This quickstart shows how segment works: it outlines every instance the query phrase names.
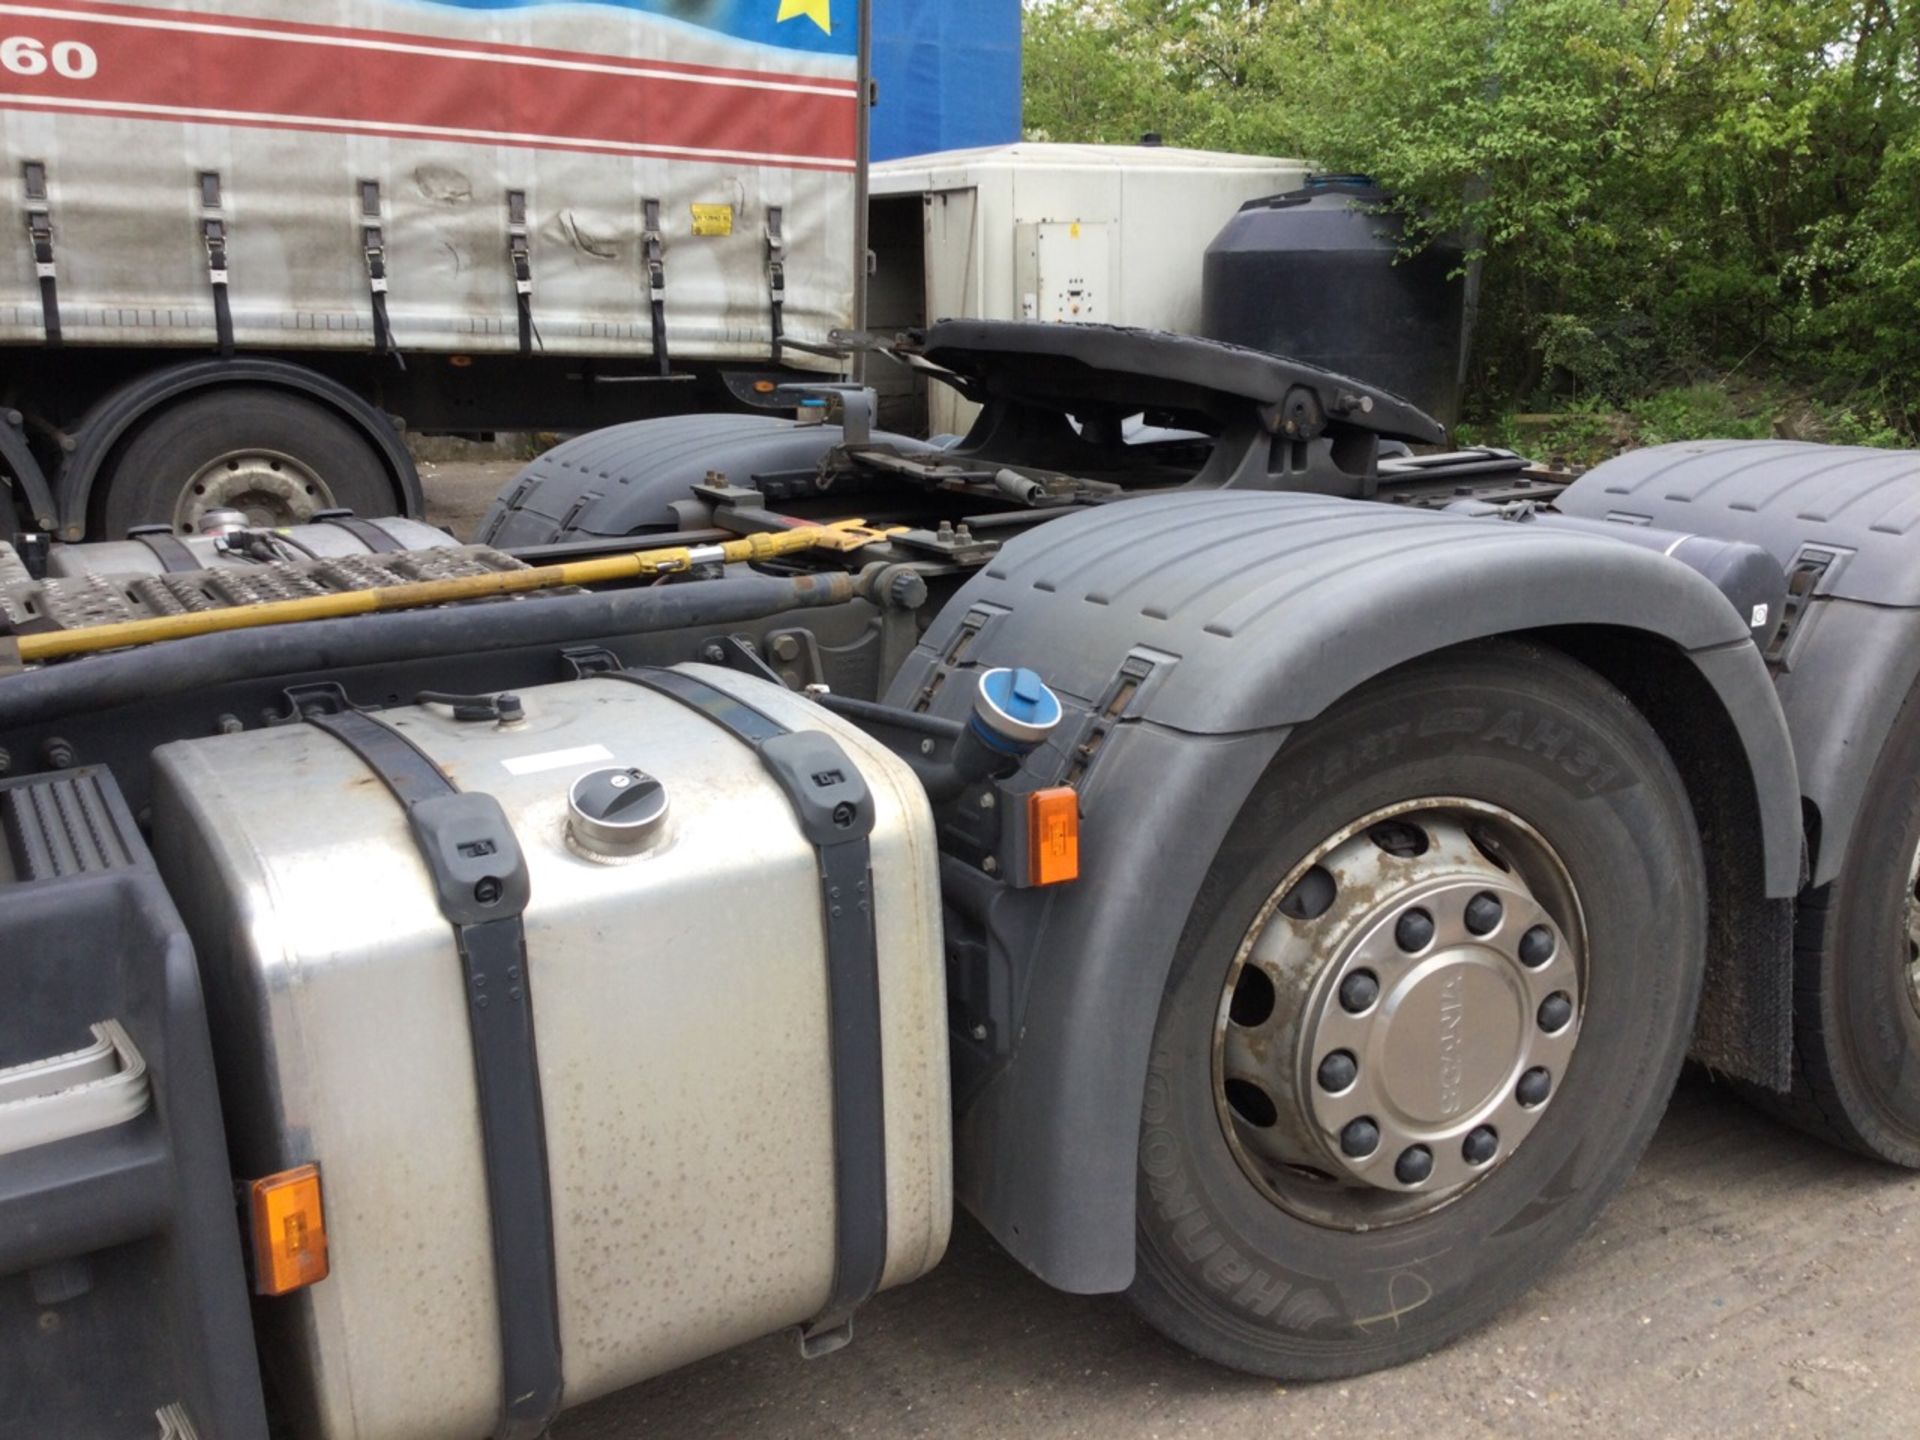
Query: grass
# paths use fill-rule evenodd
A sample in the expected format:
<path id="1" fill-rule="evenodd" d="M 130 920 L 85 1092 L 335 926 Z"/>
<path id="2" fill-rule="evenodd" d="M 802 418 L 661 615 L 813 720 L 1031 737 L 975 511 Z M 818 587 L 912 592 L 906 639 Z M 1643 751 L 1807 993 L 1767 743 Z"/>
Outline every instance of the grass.
<path id="1" fill-rule="evenodd" d="M 1894 448 L 1913 444 L 1887 417 L 1868 408 L 1825 401 L 1785 384 L 1768 382 L 1702 383 L 1669 388 L 1617 406 L 1587 401 L 1553 413 L 1508 412 L 1457 427 L 1456 441 L 1464 446 L 1488 445 L 1515 450 L 1539 462 L 1561 468 L 1584 469 L 1629 449 L 1685 440 L 1777 438 Z"/>

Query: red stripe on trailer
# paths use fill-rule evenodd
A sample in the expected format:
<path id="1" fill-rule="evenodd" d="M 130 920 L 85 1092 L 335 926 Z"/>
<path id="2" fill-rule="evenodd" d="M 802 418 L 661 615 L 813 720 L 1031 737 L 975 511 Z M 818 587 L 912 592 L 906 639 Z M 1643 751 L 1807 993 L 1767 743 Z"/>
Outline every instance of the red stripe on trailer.
<path id="1" fill-rule="evenodd" d="M 854 162 L 761 154 L 679 150 L 493 132 L 426 130 L 305 120 L 296 117 L 238 116 L 229 113 L 185 110 L 163 112 L 105 104 L 62 104 L 30 97 L 0 93 L 0 109 L 44 113 L 74 113 L 109 118 L 170 121 L 336 135 L 370 136 L 375 138 L 481 144 L 532 150 L 614 155 L 626 157 L 718 162 L 796 170 L 847 173 L 855 168 Z"/>
<path id="2" fill-rule="evenodd" d="M 97 56 L 97 68 L 51 63 L 39 74 L 25 73 L 0 50 L 0 82 L 10 107 L 101 113 L 111 110 L 142 118 L 353 132 L 700 159 L 736 159 L 758 164 L 846 167 L 855 157 L 857 109 L 849 94 L 777 88 L 716 77 L 602 66 L 584 56 L 562 65 L 501 52 L 445 52 L 363 45 L 349 38 L 293 38 L 248 27 L 184 23 L 161 30 L 75 11 L 30 37 L 42 47 L 25 67 L 47 62 L 61 42 L 81 41 Z M 0 15 L 44 7 L 0 6 Z"/>
<path id="3" fill-rule="evenodd" d="M 433 47 L 522 62 L 587 63 L 643 70 L 665 70 L 698 77 L 709 77 L 761 84 L 806 85 L 855 96 L 858 81 L 811 74 L 705 65 L 664 59 L 656 60 L 472 40 L 427 32 L 406 32 L 347 26 L 332 26 L 207 11 L 115 4 L 102 0 L 43 0 L 38 4 L 0 4 L 0 14 L 46 19 L 120 18 L 158 26 L 209 25 L 289 37 L 308 37 L 354 43 Z"/>

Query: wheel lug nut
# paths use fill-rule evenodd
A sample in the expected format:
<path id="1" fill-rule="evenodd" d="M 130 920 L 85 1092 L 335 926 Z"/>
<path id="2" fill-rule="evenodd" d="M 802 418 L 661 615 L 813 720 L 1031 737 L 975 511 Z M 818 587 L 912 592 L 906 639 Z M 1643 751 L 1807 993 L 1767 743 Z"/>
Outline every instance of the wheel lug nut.
<path id="1" fill-rule="evenodd" d="M 1377 977 L 1369 970 L 1357 970 L 1347 976 L 1340 985 L 1339 996 L 1342 1007 L 1350 1014 L 1359 1014 L 1370 1008 L 1378 998 L 1380 989 Z"/>
<path id="2" fill-rule="evenodd" d="M 1467 929 L 1476 936 L 1484 936 L 1491 933 L 1501 923 L 1503 908 L 1499 899 L 1489 892 L 1481 892 L 1473 897 L 1466 906 L 1464 919 Z"/>
<path id="3" fill-rule="evenodd" d="M 1525 1072 L 1521 1077 L 1516 1088 L 1516 1098 L 1524 1108 L 1536 1108 L 1547 1100 L 1551 1092 L 1552 1082 L 1548 1069 L 1536 1067 Z"/>
<path id="4" fill-rule="evenodd" d="M 1535 925 L 1524 934 L 1519 944 L 1519 957 L 1526 966 L 1536 969 L 1546 964 L 1554 955 L 1556 946 L 1552 931 L 1544 925 Z"/>
<path id="5" fill-rule="evenodd" d="M 1422 1183 L 1431 1176 L 1433 1169 L 1433 1159 L 1431 1151 L 1423 1145 L 1414 1145 L 1403 1151 L 1396 1161 L 1395 1174 L 1402 1184 L 1412 1186 Z"/>
<path id="6" fill-rule="evenodd" d="M 1322 1089 L 1332 1093 L 1343 1092 L 1354 1084 L 1358 1074 L 1357 1058 L 1350 1051 L 1339 1050 L 1327 1056 L 1321 1063 L 1317 1072 L 1318 1083 Z"/>
<path id="7" fill-rule="evenodd" d="M 1545 999 L 1539 1007 L 1537 1017 L 1540 1028 L 1549 1033 L 1556 1033 L 1566 1028 L 1573 1016 L 1574 1010 L 1572 999 L 1565 993 L 1556 991 Z"/>
<path id="8" fill-rule="evenodd" d="M 1395 928 L 1395 940 L 1400 949 L 1409 954 L 1416 953 L 1426 947 L 1432 940 L 1435 933 L 1435 924 L 1430 914 L 1426 910 L 1416 908 L 1408 911 L 1400 917 Z"/>
<path id="9" fill-rule="evenodd" d="M 1469 1164 L 1483 1165 L 1492 1160 L 1500 1148 L 1497 1130 L 1489 1126 L 1480 1126 L 1469 1133 L 1462 1143 L 1462 1156 Z"/>
<path id="10" fill-rule="evenodd" d="M 1350 1122 L 1341 1130 L 1340 1141 L 1342 1152 L 1350 1158 L 1361 1159 L 1370 1155 L 1378 1148 L 1380 1133 L 1377 1125 L 1371 1118 L 1361 1117 Z"/>

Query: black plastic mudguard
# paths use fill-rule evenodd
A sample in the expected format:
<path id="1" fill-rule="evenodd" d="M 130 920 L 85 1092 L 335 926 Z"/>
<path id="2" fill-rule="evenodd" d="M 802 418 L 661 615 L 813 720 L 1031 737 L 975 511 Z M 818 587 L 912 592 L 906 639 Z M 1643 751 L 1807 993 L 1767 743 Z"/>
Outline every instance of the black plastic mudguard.
<path id="1" fill-rule="evenodd" d="M 1920 453 L 1770 440 L 1685 442 L 1630 453 L 1597 467 L 1564 492 L 1557 508 L 1586 517 L 1748 541 L 1773 553 L 1799 592 L 1790 603 L 1786 636 L 1775 647 L 1778 693 L 1794 744 L 1802 792 L 1816 816 L 1810 839 L 1811 884 L 1824 885 L 1839 874 L 1872 770 L 1900 708 L 1920 678 Z"/>
<path id="2" fill-rule="evenodd" d="M 1239 808 L 1290 732 L 1366 680 L 1435 650 L 1487 637 L 1551 627 L 1606 626 L 1655 636 L 1689 656 L 1726 710 L 1754 777 L 1766 893 L 1793 895 L 1802 863 L 1798 793 L 1786 727 L 1746 621 L 1706 579 L 1662 555 L 1583 533 L 1301 495 L 1193 492 L 1126 501 L 1048 525 L 1014 542 L 944 610 L 889 691 L 889 702 L 958 718 L 969 706 L 977 670 L 1016 663 L 1037 669 L 1062 696 L 1069 717 L 1028 769 L 1037 784 L 1071 780 L 1083 795 L 1082 880 L 988 905 L 988 966 L 1016 1007 L 990 1056 L 972 1034 L 956 1033 L 956 1170 L 959 1195 L 1007 1248 L 1054 1286 L 1084 1293 L 1120 1290 L 1132 1280 L 1136 1137 L 1151 1034 L 1175 945 L 1202 880 Z M 969 888 L 958 873 L 949 875 L 949 900 Z"/>
<path id="3" fill-rule="evenodd" d="M 702 527 L 712 512 L 697 500 L 693 489 L 716 471 L 740 488 L 763 488 L 770 503 L 812 493 L 812 473 L 844 437 L 839 425 L 805 424 L 769 415 L 731 413 L 668 417 L 636 421 L 575 437 L 536 458 L 504 489 L 479 528 L 481 542 L 507 548 L 550 544 L 577 537 L 610 537 Z M 902 436 L 878 433 L 873 441 L 912 450 L 928 448 Z"/>

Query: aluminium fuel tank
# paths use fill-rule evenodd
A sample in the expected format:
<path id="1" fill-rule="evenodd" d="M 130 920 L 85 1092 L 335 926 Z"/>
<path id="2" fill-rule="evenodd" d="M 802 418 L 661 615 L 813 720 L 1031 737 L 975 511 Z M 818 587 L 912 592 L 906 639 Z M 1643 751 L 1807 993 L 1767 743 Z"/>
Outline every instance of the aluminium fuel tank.
<path id="1" fill-rule="evenodd" d="M 524 719 L 470 721 L 430 705 L 383 712 L 379 719 L 431 758 L 460 789 L 496 798 L 526 859 L 531 895 L 523 920 L 552 1201 L 565 1405 L 570 1406 L 819 1314 L 829 1298 L 836 1261 L 835 1168 L 827 958 L 819 855 L 754 750 L 706 714 L 652 689 L 600 677 L 522 692 Z M 402 807 L 355 750 L 308 724 L 168 745 L 157 752 L 153 844 L 200 952 L 236 1171 L 254 1177 L 313 1162 L 320 1166 L 332 1273 L 313 1287 L 260 1303 L 262 1358 L 276 1371 L 296 1434 L 321 1440 L 404 1440 L 489 1434 L 501 1404 L 502 1357 L 485 1162 L 461 957 Z M 916 1279 L 941 1258 L 952 1219 L 946 1017 L 935 838 L 927 799 L 908 766 L 868 736 L 785 689 L 726 670 L 685 670 L 790 730 L 827 732 L 863 777 L 877 812 L 870 842 L 880 997 L 885 1139 L 886 1287 Z M 639 846 L 601 846 L 569 803 L 577 781 L 623 767 L 642 770 L 663 788 L 666 815 Z"/>
<path id="2" fill-rule="evenodd" d="M 236 527 L 190 535 L 151 533 L 123 540 L 54 545 L 49 552 L 47 575 L 60 580 L 95 576 L 127 579 L 225 569 L 252 571 L 271 564 L 304 561 L 349 561 L 372 555 L 420 552 L 457 546 L 449 532 L 401 516 L 362 520 L 347 516 L 279 529 Z"/>
<path id="3" fill-rule="evenodd" d="M 1321 366 L 1401 396 L 1450 426 L 1458 419 L 1467 329 L 1467 282 L 1459 275 L 1464 255 L 1458 243 L 1439 238 L 1413 256 L 1401 257 L 1401 223 L 1384 209 L 1393 197 L 1361 176 L 1314 176 L 1301 188 L 1245 203 L 1208 248 L 1204 263 L 1201 335 Z"/>

